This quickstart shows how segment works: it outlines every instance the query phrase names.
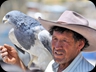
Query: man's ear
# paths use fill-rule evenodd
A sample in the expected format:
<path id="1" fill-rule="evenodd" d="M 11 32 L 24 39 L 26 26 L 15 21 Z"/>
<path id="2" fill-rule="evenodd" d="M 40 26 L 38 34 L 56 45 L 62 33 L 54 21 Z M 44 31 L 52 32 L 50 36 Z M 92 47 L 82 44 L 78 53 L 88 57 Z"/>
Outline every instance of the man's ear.
<path id="1" fill-rule="evenodd" d="M 78 43 L 79 41 L 78 46 L 78 48 L 81 52 L 81 50 L 84 46 L 85 45 L 85 41 L 83 40 L 79 40 Z"/>

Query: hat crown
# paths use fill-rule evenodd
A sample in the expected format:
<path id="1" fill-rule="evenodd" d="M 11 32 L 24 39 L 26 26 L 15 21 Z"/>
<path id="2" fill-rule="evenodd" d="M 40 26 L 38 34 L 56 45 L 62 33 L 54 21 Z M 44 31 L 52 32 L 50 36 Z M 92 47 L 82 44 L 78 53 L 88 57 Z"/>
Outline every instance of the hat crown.
<path id="1" fill-rule="evenodd" d="M 81 15 L 76 12 L 72 11 L 65 10 L 67 11 L 64 11 L 57 21 L 60 22 L 64 22 L 70 24 L 78 24 L 88 26 L 89 24 L 87 20 L 85 19 L 87 18 L 85 18 Z"/>

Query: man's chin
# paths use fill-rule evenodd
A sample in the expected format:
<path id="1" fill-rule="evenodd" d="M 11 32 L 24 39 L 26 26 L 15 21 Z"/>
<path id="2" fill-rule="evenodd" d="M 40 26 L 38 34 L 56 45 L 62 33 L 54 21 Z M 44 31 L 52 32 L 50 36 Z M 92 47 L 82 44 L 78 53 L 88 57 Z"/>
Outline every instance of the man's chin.
<path id="1" fill-rule="evenodd" d="M 64 60 L 57 58 L 54 59 L 56 63 L 60 64 L 64 63 Z"/>

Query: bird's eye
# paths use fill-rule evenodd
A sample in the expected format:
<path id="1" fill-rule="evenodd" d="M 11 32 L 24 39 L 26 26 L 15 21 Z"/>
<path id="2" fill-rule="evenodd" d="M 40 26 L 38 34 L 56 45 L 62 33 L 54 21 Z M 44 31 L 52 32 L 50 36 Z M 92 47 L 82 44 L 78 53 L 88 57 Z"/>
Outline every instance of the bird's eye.
<path id="1" fill-rule="evenodd" d="M 6 18 L 9 18 L 10 16 L 11 15 L 6 15 Z"/>

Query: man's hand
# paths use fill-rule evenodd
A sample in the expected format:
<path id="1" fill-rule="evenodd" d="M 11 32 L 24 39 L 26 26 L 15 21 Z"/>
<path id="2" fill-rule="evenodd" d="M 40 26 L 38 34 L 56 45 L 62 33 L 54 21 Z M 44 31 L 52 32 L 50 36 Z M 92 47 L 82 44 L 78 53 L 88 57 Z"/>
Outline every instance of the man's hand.
<path id="1" fill-rule="evenodd" d="M 5 63 L 12 64 L 18 64 L 18 61 L 19 59 L 17 51 L 16 51 L 14 47 L 13 49 L 13 47 L 6 44 L 3 45 L 5 46 L 0 46 L 0 51 L 2 58 Z"/>
<path id="2" fill-rule="evenodd" d="M 0 46 L 0 53 L 4 62 L 10 64 L 16 65 L 20 67 L 21 67 L 25 72 L 26 68 L 25 66 L 19 57 L 17 52 L 16 49 L 11 46 L 10 46 L 6 44 L 3 45 L 5 46 Z"/>

